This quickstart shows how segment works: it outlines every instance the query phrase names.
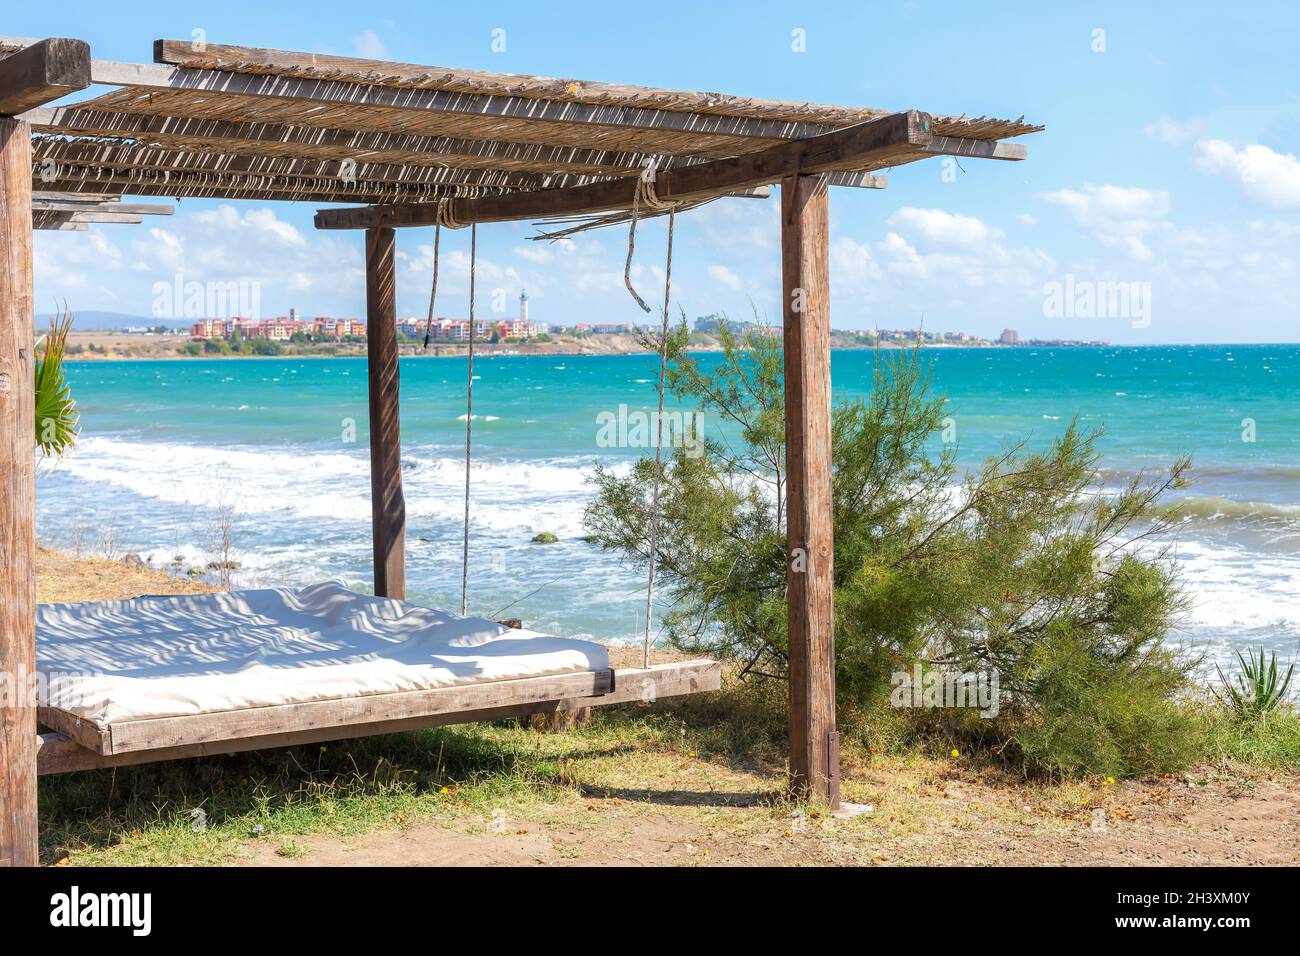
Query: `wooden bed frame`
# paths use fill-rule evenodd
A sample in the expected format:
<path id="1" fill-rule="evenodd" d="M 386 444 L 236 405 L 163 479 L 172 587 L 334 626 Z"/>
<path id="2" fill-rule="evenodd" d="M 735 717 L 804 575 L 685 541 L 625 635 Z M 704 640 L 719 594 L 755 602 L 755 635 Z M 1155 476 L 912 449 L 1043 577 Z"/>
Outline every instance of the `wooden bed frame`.
<path id="1" fill-rule="evenodd" d="M 721 669 L 717 661 L 701 659 L 642 668 L 586 672 L 459 685 L 422 691 L 376 694 L 206 714 L 155 718 L 99 724 L 55 708 L 38 708 L 39 721 L 56 732 L 39 736 L 37 769 L 41 775 L 280 747 L 390 733 L 454 724 L 493 720 L 586 707 L 633 702 L 652 702 L 660 698 L 719 689 Z"/>

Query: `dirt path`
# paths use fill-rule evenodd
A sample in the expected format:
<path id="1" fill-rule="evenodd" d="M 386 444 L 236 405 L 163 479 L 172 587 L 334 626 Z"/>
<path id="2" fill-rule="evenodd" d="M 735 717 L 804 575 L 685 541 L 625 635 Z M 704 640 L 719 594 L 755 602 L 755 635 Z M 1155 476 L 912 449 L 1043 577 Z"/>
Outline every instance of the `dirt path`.
<path id="1" fill-rule="evenodd" d="M 288 845 L 256 844 L 243 863 L 254 865 L 408 865 L 412 866 L 700 865 L 920 864 L 935 865 L 1294 865 L 1300 862 L 1300 780 L 1291 777 L 1272 781 L 1155 779 L 1131 782 L 1111 788 L 1101 806 L 1072 807 L 1055 802 L 1016 805 L 1016 799 L 1034 799 L 1025 789 L 963 778 L 946 780 L 937 792 L 911 794 L 912 804 L 891 800 L 868 816 L 844 820 L 803 820 L 787 818 L 762 803 L 749 807 L 678 807 L 586 796 L 575 798 L 576 820 L 539 821 L 471 818 L 376 831 L 353 839 L 316 835 L 297 837 Z M 1099 809 L 1106 815 L 1103 824 L 1093 812 Z"/>

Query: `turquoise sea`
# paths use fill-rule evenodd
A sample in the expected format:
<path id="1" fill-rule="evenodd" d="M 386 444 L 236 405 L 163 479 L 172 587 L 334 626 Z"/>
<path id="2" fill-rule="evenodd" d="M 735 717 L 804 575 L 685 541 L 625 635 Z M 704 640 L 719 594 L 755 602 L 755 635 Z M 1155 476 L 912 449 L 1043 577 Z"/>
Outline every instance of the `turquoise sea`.
<path id="1" fill-rule="evenodd" d="M 38 532 L 43 541 L 89 551 L 137 552 L 155 565 L 201 566 L 213 559 L 221 511 L 233 514 L 239 587 L 339 579 L 364 590 L 371 585 L 365 365 L 359 358 L 81 362 L 70 365 L 71 383 L 81 406 L 83 435 L 76 452 L 38 478 Z M 1300 641 L 1300 345 L 932 349 L 935 384 L 950 397 L 962 462 L 972 465 L 1026 434 L 1034 446 L 1044 445 L 1076 414 L 1086 426 L 1103 426 L 1106 482 L 1192 455 L 1196 481 L 1184 493 L 1190 514 L 1178 527 L 1177 554 L 1196 607 L 1175 636 L 1223 657 L 1231 647 L 1267 645 L 1290 657 Z M 470 611 L 488 616 L 535 590 L 509 610 L 540 630 L 610 639 L 633 638 L 642 626 L 644 575 L 581 540 L 587 476 L 594 461 L 625 464 L 645 450 L 602 447 L 597 440 L 601 412 L 653 409 L 657 356 L 505 356 L 476 359 Z M 459 607 L 465 372 L 464 359 L 416 358 L 401 362 L 404 478 L 408 512 L 408 594 L 411 600 L 449 608 Z M 847 349 L 832 356 L 835 396 L 861 395 L 870 386 L 874 353 Z M 532 534 L 545 530 L 560 535 L 556 545 L 531 545 Z M 723 426 L 705 419 L 705 434 Z"/>

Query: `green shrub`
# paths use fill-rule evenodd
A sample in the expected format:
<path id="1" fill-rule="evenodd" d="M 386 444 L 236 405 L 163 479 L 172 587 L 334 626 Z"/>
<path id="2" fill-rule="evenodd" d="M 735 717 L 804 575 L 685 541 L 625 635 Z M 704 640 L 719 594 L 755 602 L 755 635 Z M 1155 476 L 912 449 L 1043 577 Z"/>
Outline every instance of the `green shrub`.
<path id="1" fill-rule="evenodd" d="M 921 666 L 998 674 L 1005 717 L 980 727 L 1028 772 L 1056 775 L 1141 773 L 1181 766 L 1198 753 L 1197 721 L 1173 703 L 1193 664 L 1164 647 L 1164 635 L 1186 604 L 1166 550 L 1131 552 L 1137 537 L 1157 540 L 1171 526 L 1153 507 L 1166 491 L 1180 484 L 1189 462 L 1176 460 L 1167 471 L 1135 479 L 1114 495 L 1100 496 L 1098 433 L 1085 433 L 1072 423 L 1042 452 L 1017 442 L 970 473 L 959 471 L 945 398 L 932 392 L 929 366 L 918 351 L 878 351 L 871 397 L 837 404 L 832 417 L 836 693 L 840 707 L 871 711 L 888 695 L 891 674 Z M 670 641 L 684 651 L 736 656 L 763 673 L 780 674 L 787 664 L 786 569 L 790 560 L 785 535 L 783 359 L 778 338 L 756 331 L 739 340 L 723 327 L 719 360 L 705 364 L 688 354 L 684 320 L 671 339 L 668 384 L 679 400 L 732 429 L 736 435 L 708 435 L 698 456 L 679 446 L 667 461 L 661 494 L 657 570 L 670 611 L 662 619 Z M 629 473 L 595 470 L 596 495 L 586 512 L 587 529 L 601 545 L 645 562 L 654 461 L 642 458 Z"/>
<path id="2" fill-rule="evenodd" d="M 1040 642 L 1032 654 L 1033 688 L 1018 707 L 1010 738 L 1027 773 L 1058 778 L 1092 774 L 1117 777 L 1177 770 L 1198 759 L 1206 744 L 1195 716 L 1175 700 L 1175 695 L 1186 683 L 1186 664 L 1171 653 L 1157 648 L 1144 660 L 1108 658 L 1075 632 L 1065 631 Z"/>

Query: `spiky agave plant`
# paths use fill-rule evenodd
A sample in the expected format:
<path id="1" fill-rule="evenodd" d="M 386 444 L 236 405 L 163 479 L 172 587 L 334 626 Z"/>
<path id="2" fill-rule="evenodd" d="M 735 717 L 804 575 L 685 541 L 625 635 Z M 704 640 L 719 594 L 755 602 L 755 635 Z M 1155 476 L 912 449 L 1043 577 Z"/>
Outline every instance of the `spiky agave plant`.
<path id="1" fill-rule="evenodd" d="M 73 316 L 65 310 L 52 320 L 49 333 L 44 337 L 43 346 L 37 345 L 34 374 L 35 396 L 35 443 L 45 458 L 56 458 L 67 452 L 74 445 L 79 429 L 79 412 L 67 381 L 64 360 L 67 337 L 73 322 Z"/>
<path id="2" fill-rule="evenodd" d="M 1243 718 L 1256 718 L 1277 709 L 1285 700 L 1293 675 L 1295 663 L 1291 663 L 1283 675 L 1278 672 L 1276 651 L 1272 652 L 1271 659 L 1266 662 L 1265 649 L 1260 647 L 1257 660 L 1252 653 L 1249 658 L 1240 651 L 1235 651 L 1241 670 L 1235 677 L 1235 681 L 1230 681 L 1216 664 L 1216 668 L 1223 683 L 1223 692 L 1215 690 L 1216 697 Z"/>

